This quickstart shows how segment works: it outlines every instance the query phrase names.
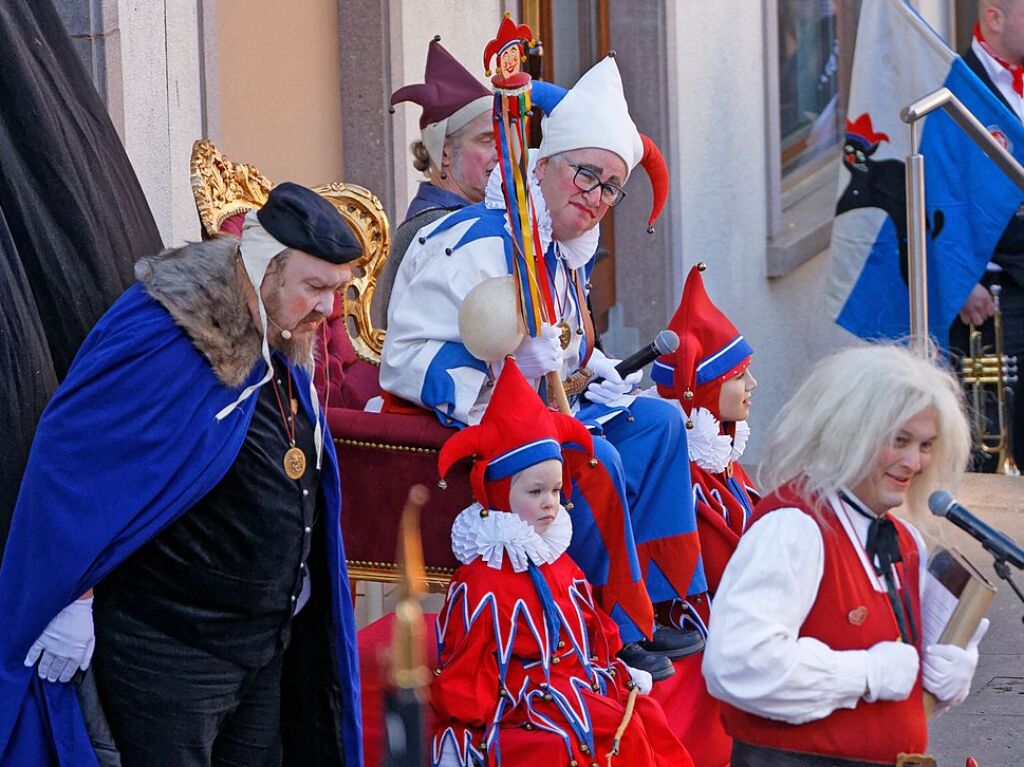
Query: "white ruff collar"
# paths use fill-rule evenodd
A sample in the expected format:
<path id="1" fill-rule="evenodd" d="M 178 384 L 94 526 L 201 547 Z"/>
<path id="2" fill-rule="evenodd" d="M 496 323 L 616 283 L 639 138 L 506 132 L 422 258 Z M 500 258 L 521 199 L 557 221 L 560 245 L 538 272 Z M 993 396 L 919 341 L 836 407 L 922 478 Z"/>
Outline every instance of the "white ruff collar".
<path id="1" fill-rule="evenodd" d="M 742 456 L 750 433 L 750 428 L 746 421 L 737 422 L 735 426 L 735 439 L 721 433 L 720 423 L 707 408 L 696 408 L 689 417 L 694 426 L 686 432 L 688 457 L 701 468 L 716 474 L 725 471 L 730 462 L 737 460 Z"/>
<path id="2" fill-rule="evenodd" d="M 558 242 L 559 255 L 564 259 L 568 269 L 574 270 L 588 263 L 596 253 L 600 235 L 599 224 L 576 239 Z M 545 253 L 552 240 L 551 227 L 551 216 L 534 171 L 536 164 L 536 150 L 530 150 L 528 169 L 531 193 L 535 207 L 541 244 Z M 505 201 L 501 189 L 502 179 L 500 166 L 496 166 L 491 172 L 485 192 L 485 206 L 490 209 L 505 209 Z M 507 210 L 505 216 L 505 230 L 511 234 L 512 230 Z"/>
<path id="3" fill-rule="evenodd" d="M 572 524 L 568 513 L 561 507 L 555 519 L 543 533 L 539 533 L 516 514 L 492 510 L 487 517 L 480 517 L 481 505 L 475 502 L 459 514 L 453 524 L 451 537 L 453 553 L 462 564 L 468 564 L 482 557 L 489 567 L 500 570 L 506 553 L 515 572 L 520 573 L 526 570 L 530 561 L 537 565 L 551 564 L 567 550 L 572 534 Z"/>

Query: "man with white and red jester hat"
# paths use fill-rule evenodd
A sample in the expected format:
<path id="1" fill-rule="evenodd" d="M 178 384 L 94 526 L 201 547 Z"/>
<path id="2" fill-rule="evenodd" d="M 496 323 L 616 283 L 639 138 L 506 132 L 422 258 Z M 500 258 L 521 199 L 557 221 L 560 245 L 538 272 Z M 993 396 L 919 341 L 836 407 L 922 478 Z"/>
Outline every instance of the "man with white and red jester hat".
<path id="1" fill-rule="evenodd" d="M 459 210 L 418 233 L 397 276 L 382 355 L 380 382 L 387 395 L 432 410 L 443 424 L 456 428 L 480 422 L 502 365 L 474 357 L 462 342 L 458 314 L 468 294 L 487 279 L 525 273 L 517 235 L 530 235 L 540 254 L 533 271 L 538 285 L 529 312 L 523 304 L 530 332 L 513 354 L 521 371 L 537 388 L 551 372 L 566 382 L 576 417 L 601 435 L 594 450 L 601 470 L 588 473 L 572 495 L 576 519 L 570 553 L 595 586 L 600 603 L 618 624 L 626 644 L 627 661 L 665 679 L 674 672 L 668 658 L 690 652 L 701 643 L 701 637 L 654 625 L 653 604 L 704 592 L 682 422 L 669 404 L 632 394 L 640 375 L 621 376 L 615 368 L 618 363 L 597 349 L 586 298 L 599 236 L 598 223 L 625 195 L 623 188 L 633 168 L 642 163 L 654 182 L 653 221 L 667 199 L 668 172 L 657 148 L 640 134 L 630 116 L 615 60 L 609 56 L 596 64 L 568 91 L 548 83 L 533 83 L 532 108 L 544 111 L 541 145 L 513 167 L 501 164 L 491 175 L 484 203 Z M 535 222 L 510 212 L 503 186 L 515 178 L 524 184 L 522 198 L 534 203 L 519 213 L 535 216 Z M 501 47 L 518 44 L 503 32 L 516 26 L 507 18 L 499 35 Z M 543 302 L 547 305 L 540 321 L 535 320 L 535 310 Z"/>
<path id="2" fill-rule="evenodd" d="M 474 458 L 470 479 L 477 501 L 461 512 L 452 526 L 452 548 L 462 565 L 455 573 L 438 620 L 439 658 L 429 698 L 437 718 L 431 761 L 437 767 L 544 764 L 618 764 L 631 767 L 692 767 L 692 761 L 668 725 L 659 704 L 650 697 L 651 676 L 615 657 L 622 644 L 616 624 L 597 604 L 584 574 L 566 553 L 572 535 L 573 513 L 562 506 L 574 479 L 600 470 L 586 462 L 566 460 L 570 455 L 593 456 L 594 439 L 580 421 L 548 409 L 511 359 L 505 363 L 482 421 L 455 434 L 442 448 L 438 463 L 442 477 L 459 459 Z"/>

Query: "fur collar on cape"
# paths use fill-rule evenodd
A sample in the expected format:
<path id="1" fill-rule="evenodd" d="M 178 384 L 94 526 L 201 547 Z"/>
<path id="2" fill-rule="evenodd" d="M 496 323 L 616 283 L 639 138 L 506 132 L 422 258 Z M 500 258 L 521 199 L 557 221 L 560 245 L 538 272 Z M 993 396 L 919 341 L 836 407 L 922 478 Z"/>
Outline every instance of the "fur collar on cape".
<path id="1" fill-rule="evenodd" d="M 141 259 L 135 264 L 135 276 L 144 286 L 149 295 L 166 309 L 196 347 L 209 361 L 218 379 L 225 385 L 234 388 L 242 385 L 261 357 L 261 338 L 248 306 L 244 289 L 237 272 L 235 258 L 239 244 L 237 238 L 224 236 L 167 250 Z"/>

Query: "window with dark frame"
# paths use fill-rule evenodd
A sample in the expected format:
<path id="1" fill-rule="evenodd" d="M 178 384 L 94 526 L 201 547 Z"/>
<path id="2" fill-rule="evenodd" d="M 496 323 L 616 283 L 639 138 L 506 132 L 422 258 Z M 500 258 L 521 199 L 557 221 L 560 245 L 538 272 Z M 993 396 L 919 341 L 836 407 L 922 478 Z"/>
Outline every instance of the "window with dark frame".
<path id="1" fill-rule="evenodd" d="M 845 123 L 857 23 L 862 0 L 778 0 L 778 47 L 780 146 L 783 185 L 804 178 L 837 158 L 836 152 L 845 134 Z"/>

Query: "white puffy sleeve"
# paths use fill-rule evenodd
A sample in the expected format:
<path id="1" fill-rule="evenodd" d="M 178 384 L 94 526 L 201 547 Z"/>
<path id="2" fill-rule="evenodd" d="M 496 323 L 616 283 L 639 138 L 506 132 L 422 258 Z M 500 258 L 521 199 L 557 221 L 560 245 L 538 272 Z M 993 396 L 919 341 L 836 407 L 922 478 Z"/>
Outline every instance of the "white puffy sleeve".
<path id="1" fill-rule="evenodd" d="M 771 512 L 745 532 L 727 566 L 712 604 L 709 635 L 703 661 L 703 670 L 710 694 L 746 712 L 796 725 L 822 718 L 839 708 L 853 708 L 866 691 L 868 664 L 867 651 L 835 651 L 817 639 L 799 636 L 799 630 L 815 602 L 824 567 L 824 546 L 819 528 L 811 517 L 798 509 L 786 508 Z"/>

